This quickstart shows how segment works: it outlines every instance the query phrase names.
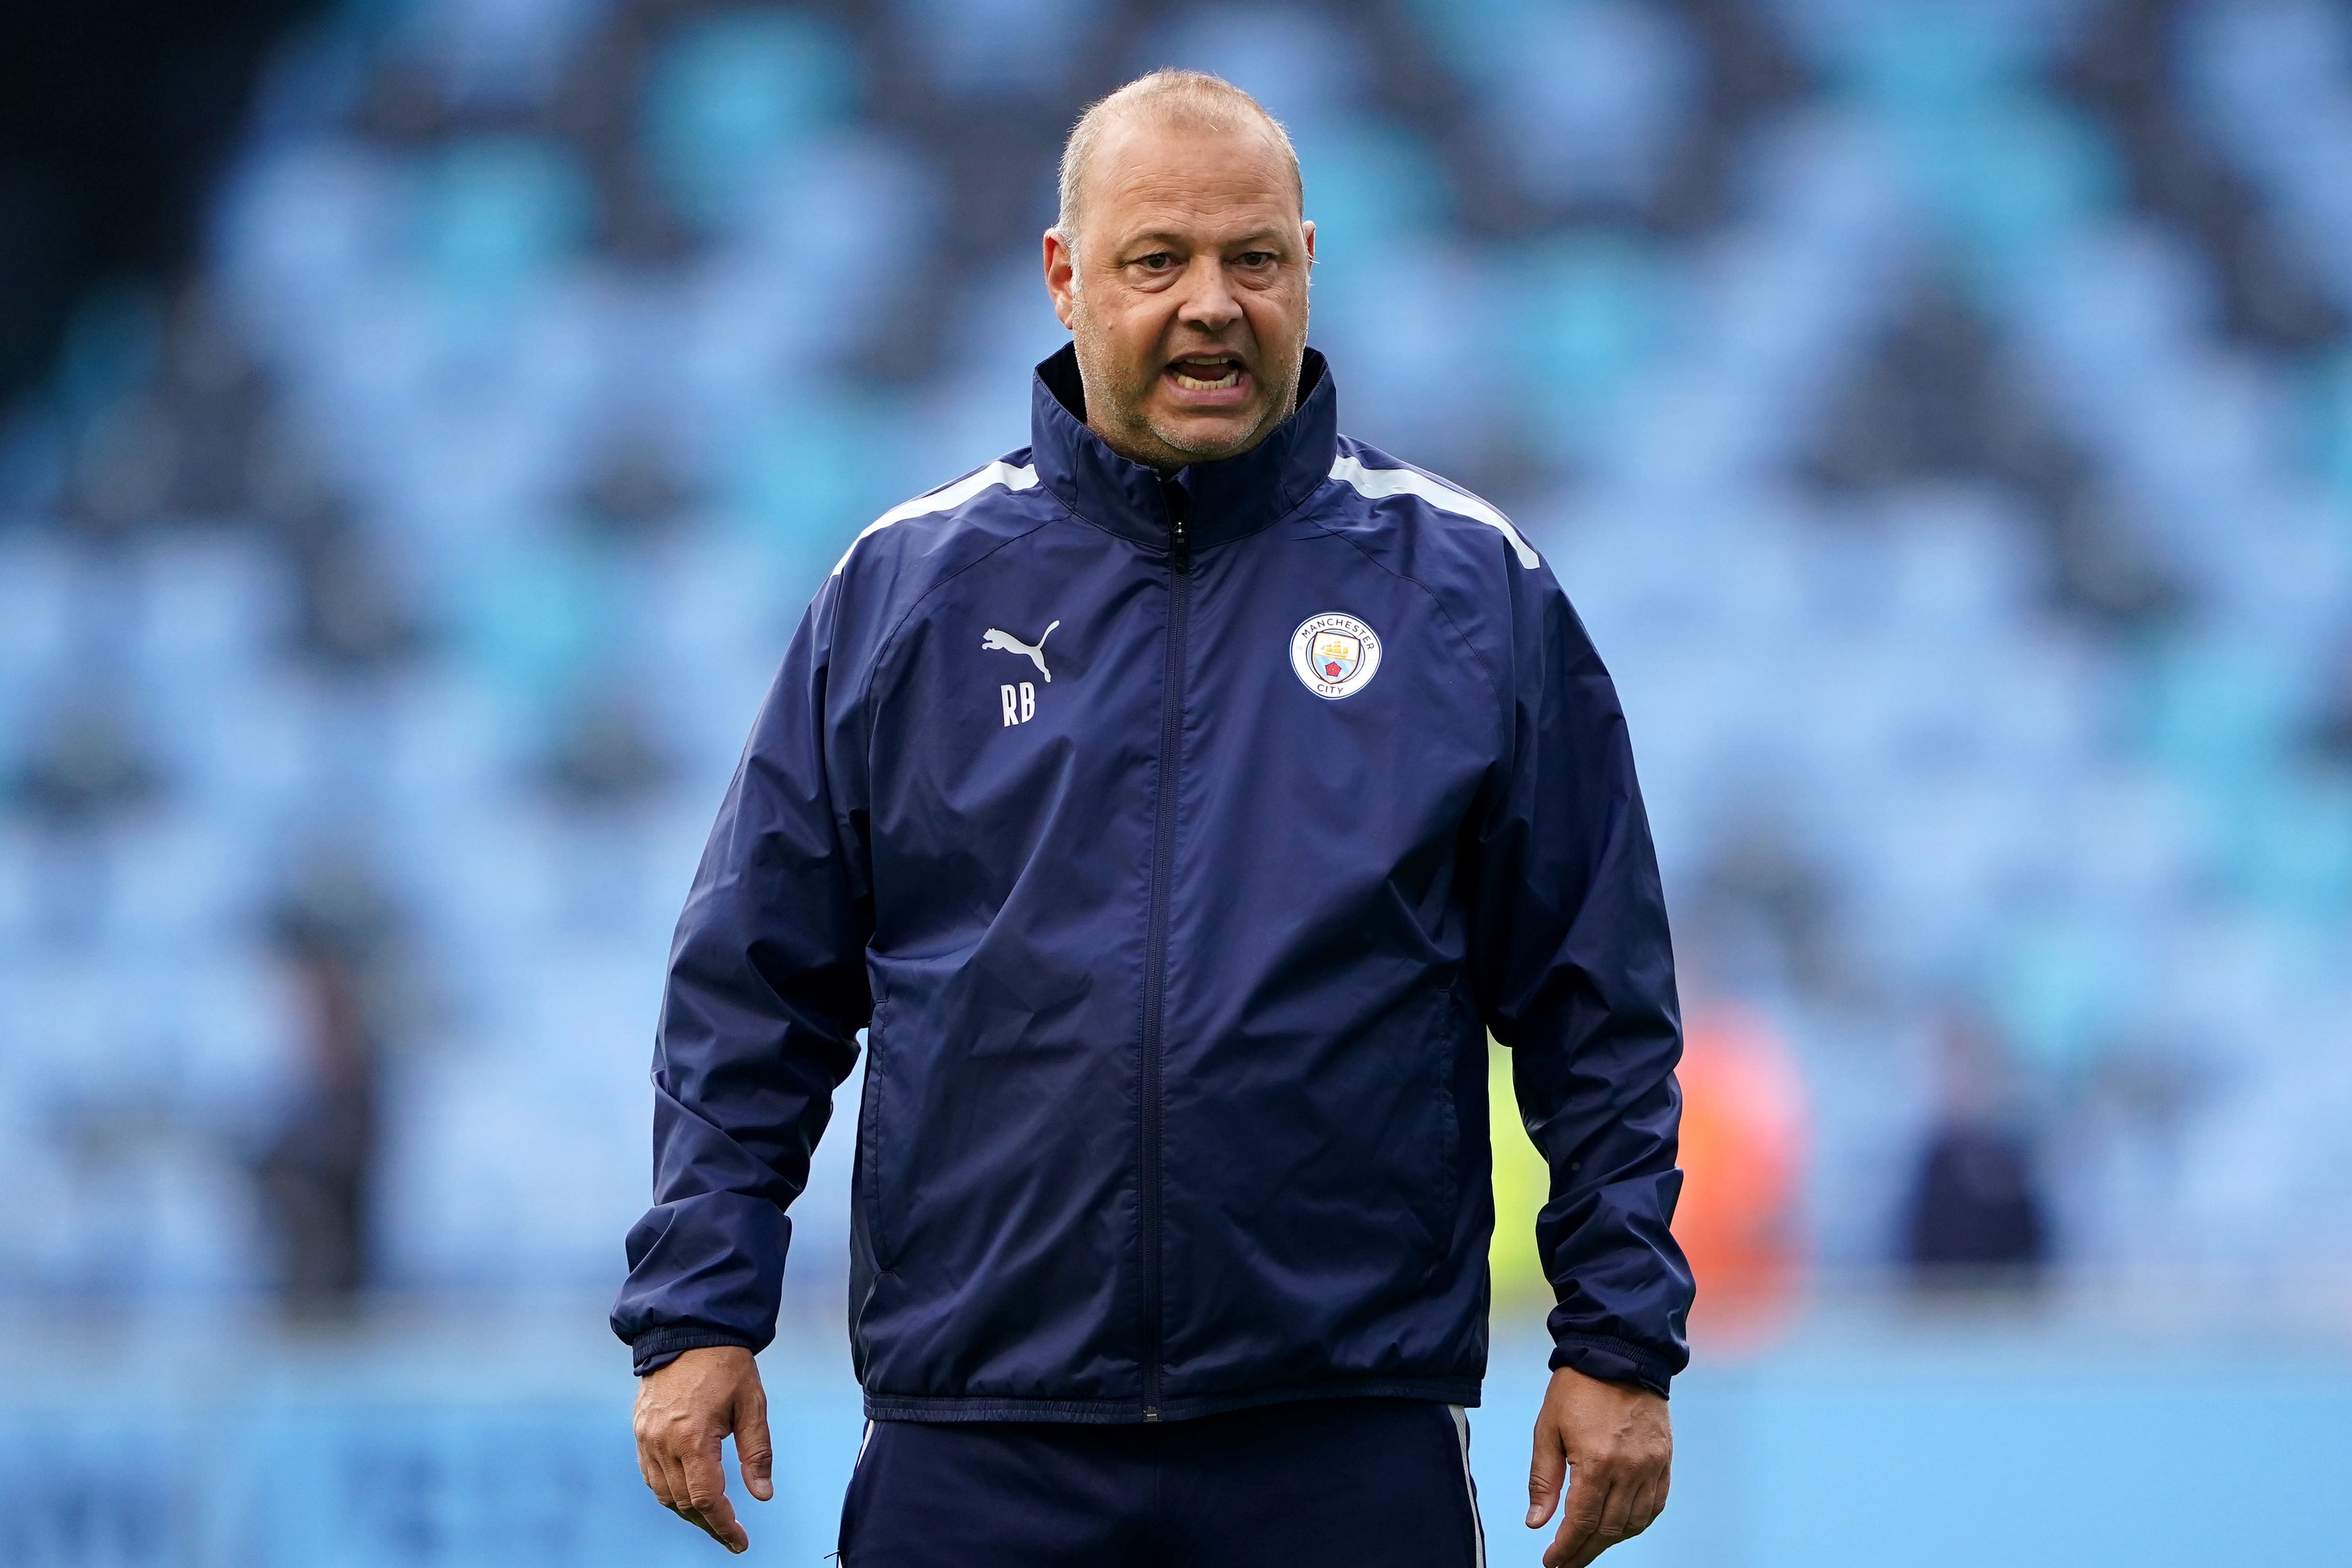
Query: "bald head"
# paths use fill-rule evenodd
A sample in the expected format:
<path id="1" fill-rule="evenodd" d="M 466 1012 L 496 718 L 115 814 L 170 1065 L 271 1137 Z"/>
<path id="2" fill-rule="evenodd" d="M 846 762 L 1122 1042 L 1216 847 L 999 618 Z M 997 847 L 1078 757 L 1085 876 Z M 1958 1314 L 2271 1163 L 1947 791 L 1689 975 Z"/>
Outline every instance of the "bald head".
<path id="1" fill-rule="evenodd" d="M 1090 105 L 1080 116 L 1066 142 L 1059 166 L 1059 207 L 1055 229 L 1075 248 L 1082 224 L 1095 161 L 1107 141 L 1117 141 L 1116 131 L 1136 124 L 1161 125 L 1221 136 L 1238 132 L 1265 137 L 1286 168 L 1293 197 L 1303 205 L 1303 187 L 1297 153 L 1283 126 L 1248 92 L 1220 78 L 1199 71 L 1163 68 L 1139 78 Z"/>
<path id="2" fill-rule="evenodd" d="M 1089 108 L 1072 132 L 1061 164 L 1061 221 L 1043 237 L 1044 278 L 1060 321 L 1071 330 L 1087 424 L 1121 457 L 1167 471 L 1239 454 L 1264 439 L 1294 408 L 1304 351 L 1314 229 L 1303 217 L 1297 161 L 1281 127 L 1240 89 L 1202 73 L 1165 70 L 1142 78 Z"/>

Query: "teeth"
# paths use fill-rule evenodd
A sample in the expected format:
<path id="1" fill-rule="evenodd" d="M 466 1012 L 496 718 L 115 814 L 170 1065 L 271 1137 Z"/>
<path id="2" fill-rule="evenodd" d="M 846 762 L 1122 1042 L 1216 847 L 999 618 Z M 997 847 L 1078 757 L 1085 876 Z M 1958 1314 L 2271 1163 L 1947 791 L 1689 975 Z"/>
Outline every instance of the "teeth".
<path id="1" fill-rule="evenodd" d="M 1239 366 L 1229 362 L 1179 361 L 1171 368 L 1179 384 L 1188 390 L 1213 390 L 1226 388 L 1238 384 Z M 1205 369 L 1213 364 L 1221 364 L 1223 368 L 1220 374 L 1212 379 L 1187 374 L 1184 366 L 1188 364 L 1196 364 Z"/>

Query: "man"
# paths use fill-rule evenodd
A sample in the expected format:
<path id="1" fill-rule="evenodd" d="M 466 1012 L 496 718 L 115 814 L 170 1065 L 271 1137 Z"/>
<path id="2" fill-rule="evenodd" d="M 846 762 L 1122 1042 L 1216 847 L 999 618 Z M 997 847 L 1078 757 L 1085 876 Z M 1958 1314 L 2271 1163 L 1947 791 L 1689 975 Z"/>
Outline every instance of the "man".
<path id="1" fill-rule="evenodd" d="M 637 1358 L 640 1462 L 657 1497 L 738 1552 L 747 1540 L 724 1494 L 719 1440 L 732 1431 L 751 1495 L 771 1496 L 764 1403 L 751 1354 L 772 1337 L 792 1198 L 866 1026 L 853 1225 L 850 1330 L 871 1422 L 842 1520 L 848 1568 L 1481 1563 L 1462 1408 L 1476 1403 L 1486 1356 L 1490 1198 L 1485 1035 L 1509 1046 L 1525 1122 L 1554 1173 L 1538 1233 L 1557 1296 L 1552 1378 L 1535 1434 L 1528 1524 L 1548 1521 L 1574 1467 L 1550 1568 L 1581 1563 L 1651 1522 L 1667 1492 L 1667 1381 L 1682 1365 L 1690 1277 L 1672 1237 L 1679 1028 L 1659 882 L 1614 689 L 1557 584 L 1524 537 L 1486 502 L 1336 432 L 1333 378 L 1305 340 L 1313 240 L 1287 137 L 1252 99 L 1213 77 L 1159 71 L 1090 108 L 1069 139 L 1045 279 L 1074 343 L 1038 367 L 1031 446 L 887 514 L 860 535 L 814 599 L 758 721 L 679 923 L 656 1053 L 656 1205 L 634 1230 L 614 1326 Z"/>

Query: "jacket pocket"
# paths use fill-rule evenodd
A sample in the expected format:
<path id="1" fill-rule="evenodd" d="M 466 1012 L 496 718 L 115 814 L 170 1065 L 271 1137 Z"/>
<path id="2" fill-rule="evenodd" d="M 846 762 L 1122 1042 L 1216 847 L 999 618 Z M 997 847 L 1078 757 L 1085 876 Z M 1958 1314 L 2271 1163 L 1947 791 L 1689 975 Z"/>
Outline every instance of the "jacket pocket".
<path id="1" fill-rule="evenodd" d="M 1462 1188 L 1460 1121 L 1454 1083 L 1463 1036 L 1460 998 L 1451 990 L 1439 995 L 1433 1019 L 1423 1040 L 1422 1064 L 1434 1116 L 1434 1167 L 1428 1179 L 1423 1216 L 1440 1258 L 1450 1254 L 1458 1219 Z"/>
<path id="2" fill-rule="evenodd" d="M 884 1139 L 885 1102 L 888 1094 L 888 1059 L 886 1049 L 887 1004 L 877 1004 L 867 1025 L 866 1065 L 858 1118 L 856 1153 L 857 1197 L 867 1244 L 877 1271 L 890 1272 L 896 1257 L 885 1220 L 884 1198 L 887 1154 Z"/>

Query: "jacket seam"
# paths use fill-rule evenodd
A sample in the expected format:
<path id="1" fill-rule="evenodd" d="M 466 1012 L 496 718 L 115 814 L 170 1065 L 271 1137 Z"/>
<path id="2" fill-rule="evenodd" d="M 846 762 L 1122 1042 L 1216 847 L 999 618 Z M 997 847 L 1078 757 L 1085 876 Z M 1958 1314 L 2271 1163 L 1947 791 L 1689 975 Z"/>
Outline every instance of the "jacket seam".
<path id="1" fill-rule="evenodd" d="M 1490 691 L 1499 707 L 1504 700 L 1503 686 L 1499 677 L 1446 607 L 1439 595 L 1418 578 L 1399 570 L 1380 559 L 1360 542 L 1342 531 L 1319 522 L 1311 524 L 1319 532 L 1347 543 L 1377 568 L 1402 581 L 1411 584 L 1429 597 L 1441 616 L 1472 657 L 1475 663 L 1489 684 Z"/>
<path id="2" fill-rule="evenodd" d="M 872 659 L 868 659 L 858 698 L 860 711 L 866 716 L 864 737 L 870 768 L 872 739 L 872 687 L 886 664 L 901 632 L 928 599 L 1009 546 L 1031 536 L 1055 521 L 1051 517 L 1037 520 L 1032 526 L 1006 538 L 930 585 L 914 599 L 877 642 Z"/>
<path id="3" fill-rule="evenodd" d="M 928 1418 L 966 1421 L 1020 1419 L 1144 1425 L 1147 1411 L 1139 1397 L 1093 1399 L 1025 1398 L 1002 1395 L 877 1394 L 868 1390 L 863 1401 L 872 1418 L 921 1420 Z M 1479 1404 L 1482 1380 L 1475 1376 L 1431 1375 L 1366 1377 L 1177 1396 L 1164 1400 L 1160 1409 L 1182 1411 L 1180 1420 L 1234 1410 L 1331 1398 L 1444 1398 L 1446 1402 L 1474 1406 Z"/>
<path id="4" fill-rule="evenodd" d="M 1499 710 L 1504 702 L 1503 684 L 1499 676 L 1445 605 L 1441 596 L 1424 582 L 1380 560 L 1359 541 L 1306 514 L 1326 489 L 1342 488 L 1338 481 L 1326 478 L 1312 487 L 1297 503 L 1261 527 L 1207 546 L 1195 547 L 1197 555 L 1240 542 L 1295 520 L 1304 521 L 1318 533 L 1339 540 L 1350 546 L 1378 569 L 1419 589 L 1429 598 L 1442 618 L 1472 658 L 1498 708 L 1498 722 L 1504 720 Z M 1042 487 L 1066 516 L 1125 542 L 1138 544 L 1125 534 L 1077 511 L 1049 486 Z M 1505 721 L 1502 726 L 1507 733 L 1508 724 Z"/>

